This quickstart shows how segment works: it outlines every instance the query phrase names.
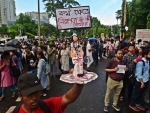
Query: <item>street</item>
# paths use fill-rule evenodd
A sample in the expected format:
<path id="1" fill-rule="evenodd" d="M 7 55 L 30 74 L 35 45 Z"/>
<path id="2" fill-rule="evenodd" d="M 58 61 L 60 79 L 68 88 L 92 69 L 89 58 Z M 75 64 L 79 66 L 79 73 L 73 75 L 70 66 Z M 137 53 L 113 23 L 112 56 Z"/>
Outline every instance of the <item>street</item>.
<path id="1" fill-rule="evenodd" d="M 105 68 L 107 61 L 106 59 L 101 59 L 103 60 L 99 60 L 99 62 L 98 66 L 94 65 L 92 67 L 93 72 L 97 73 L 99 77 L 94 81 L 90 83 L 85 85 L 83 90 L 80 96 L 76 101 L 76 102 L 68 106 L 67 112 L 65 113 L 103 113 L 104 101 L 106 87 L 105 76 L 104 68 Z M 64 83 L 59 80 L 59 78 L 52 78 L 52 83 L 50 91 L 48 91 L 48 96 L 46 97 L 56 96 L 60 96 L 66 93 L 72 86 L 72 84 L 70 84 Z M 6 113 L 11 106 L 15 106 L 21 104 L 17 102 L 16 101 L 17 97 L 14 99 L 11 98 L 11 94 L 10 89 L 6 90 L 10 92 L 10 93 L 7 92 L 8 95 L 7 96 L 1 103 L 0 101 L 0 113 Z M 129 110 L 128 103 L 128 101 L 124 101 L 126 102 L 119 102 L 119 106 L 121 107 L 121 112 L 119 113 L 134 113 L 133 111 Z M 110 106 L 110 112 L 108 113 L 118 113 L 112 109 L 112 99 L 111 97 Z M 147 113 L 145 112 L 140 112 L 143 113 Z"/>

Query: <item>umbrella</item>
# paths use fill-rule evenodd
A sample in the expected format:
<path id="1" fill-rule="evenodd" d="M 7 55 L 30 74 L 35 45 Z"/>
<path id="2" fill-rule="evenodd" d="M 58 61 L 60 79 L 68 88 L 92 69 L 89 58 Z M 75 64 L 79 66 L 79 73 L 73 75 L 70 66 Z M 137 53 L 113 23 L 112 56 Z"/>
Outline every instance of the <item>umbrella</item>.
<path id="1" fill-rule="evenodd" d="M 4 46 L 6 47 L 0 47 L 0 51 L 1 53 L 7 51 L 14 51 L 18 49 L 11 47 Z"/>
<path id="2" fill-rule="evenodd" d="M 95 38 L 89 38 L 88 41 L 94 41 L 98 39 Z"/>
<path id="3" fill-rule="evenodd" d="M 9 41 L 4 45 L 9 46 L 16 46 L 18 44 L 18 40 L 16 39 L 14 39 Z"/>

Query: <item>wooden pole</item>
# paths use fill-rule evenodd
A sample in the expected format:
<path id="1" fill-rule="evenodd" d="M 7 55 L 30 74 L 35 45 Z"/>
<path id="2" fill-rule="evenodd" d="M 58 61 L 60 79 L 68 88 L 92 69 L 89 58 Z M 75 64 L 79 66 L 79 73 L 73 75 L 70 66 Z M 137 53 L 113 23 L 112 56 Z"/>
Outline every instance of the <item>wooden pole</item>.
<path id="1" fill-rule="evenodd" d="M 39 46 L 41 44 L 41 40 L 40 29 L 40 1 L 38 0 L 38 32 L 39 42 Z"/>
<path id="2" fill-rule="evenodd" d="M 126 0 L 124 0 L 124 18 L 123 25 L 125 28 L 126 24 L 126 6 L 127 8 L 126 4 Z M 123 38 L 125 38 L 125 30 L 123 33 Z"/>

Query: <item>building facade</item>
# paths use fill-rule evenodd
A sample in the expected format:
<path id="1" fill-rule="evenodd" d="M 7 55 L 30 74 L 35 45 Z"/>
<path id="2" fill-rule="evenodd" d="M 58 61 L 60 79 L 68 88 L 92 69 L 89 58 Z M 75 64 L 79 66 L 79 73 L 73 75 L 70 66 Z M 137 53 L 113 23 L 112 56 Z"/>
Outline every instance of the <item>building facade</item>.
<path id="1" fill-rule="evenodd" d="M 40 15 L 40 22 L 41 24 L 48 23 L 49 23 L 49 17 L 47 13 L 43 12 L 41 12 Z M 32 19 L 33 20 L 34 20 L 37 25 L 38 23 L 38 12 L 26 12 L 25 15 L 27 15 L 31 17 Z"/>
<path id="2" fill-rule="evenodd" d="M 4 24 L 8 25 L 9 22 L 17 20 L 16 19 L 16 12 L 15 1 L 13 0 L 0 0 L 0 27 L 3 23 Z"/>

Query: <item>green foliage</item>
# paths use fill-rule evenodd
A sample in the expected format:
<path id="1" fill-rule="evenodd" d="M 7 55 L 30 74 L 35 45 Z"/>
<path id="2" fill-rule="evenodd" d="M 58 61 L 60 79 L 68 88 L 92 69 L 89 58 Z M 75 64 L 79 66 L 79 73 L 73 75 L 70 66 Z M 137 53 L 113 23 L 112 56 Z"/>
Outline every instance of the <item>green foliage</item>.
<path id="1" fill-rule="evenodd" d="M 75 6 L 79 6 L 80 4 L 75 0 L 43 0 L 44 4 L 45 2 L 45 7 L 46 11 L 49 15 L 49 17 L 56 17 L 55 12 L 56 9 L 59 8 L 66 8 Z"/>
<path id="2" fill-rule="evenodd" d="M 150 29 L 150 12 L 147 17 L 147 28 Z"/>
<path id="3" fill-rule="evenodd" d="M 85 29 L 84 32 L 84 36 L 91 37 L 95 36 L 99 36 L 100 37 L 102 32 L 103 33 L 106 35 L 107 33 L 110 37 L 111 33 L 111 30 L 110 26 L 101 25 L 100 19 L 99 21 L 97 17 L 92 17 L 92 27 L 88 29 Z"/>
<path id="4" fill-rule="evenodd" d="M 37 34 L 37 30 L 38 28 L 36 22 L 35 24 L 35 20 L 34 22 L 30 17 L 30 16 L 25 15 L 21 13 L 19 16 L 19 18 L 20 19 L 16 20 L 16 24 L 21 25 L 24 27 L 18 26 L 21 27 L 22 31 L 23 29 L 22 33 L 23 31 L 22 35 L 25 35 L 26 33 L 27 32 L 33 34 Z"/>
<path id="5" fill-rule="evenodd" d="M 30 33 L 26 32 L 25 34 L 30 38 L 35 38 L 35 35 L 34 35 Z"/>
<path id="6" fill-rule="evenodd" d="M 3 34 L 1 35 L 6 34 L 8 33 L 8 29 L 7 25 L 5 25 L 3 24 L 0 28 L 0 34 Z"/>
<path id="7" fill-rule="evenodd" d="M 126 24 L 129 28 L 129 31 L 130 29 L 132 35 L 136 35 L 135 34 L 136 29 L 146 29 L 148 26 L 148 20 L 146 20 L 150 17 L 148 16 L 150 9 L 150 0 L 132 0 L 131 2 L 127 2 L 127 20 Z M 124 13 L 123 6 L 124 6 L 124 2 L 123 1 L 122 9 L 122 13 Z M 123 23 L 123 19 L 122 17 L 122 21 Z"/>

